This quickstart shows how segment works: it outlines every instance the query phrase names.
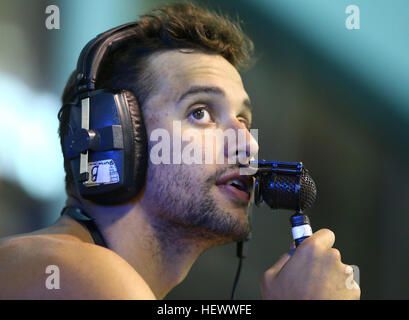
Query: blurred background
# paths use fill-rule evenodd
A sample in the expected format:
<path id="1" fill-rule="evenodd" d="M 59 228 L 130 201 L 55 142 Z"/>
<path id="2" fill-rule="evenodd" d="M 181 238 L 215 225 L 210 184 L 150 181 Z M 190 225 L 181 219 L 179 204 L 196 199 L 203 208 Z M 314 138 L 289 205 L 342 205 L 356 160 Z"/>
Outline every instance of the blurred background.
<path id="1" fill-rule="evenodd" d="M 409 2 L 405 0 L 336 0 L 234 0 L 208 1 L 199 3 L 242 20 L 244 29 L 255 43 L 257 62 L 252 69 L 243 74 L 244 83 L 254 106 L 254 128 L 259 129 L 260 159 L 304 162 L 318 186 L 318 200 L 309 213 L 314 231 L 326 227 L 336 233 L 335 247 L 341 251 L 343 263 L 359 266 L 362 299 L 409 299 L 409 293 L 409 88 Z M 64 85 L 75 65 L 81 49 L 95 35 L 117 25 L 136 20 L 140 14 L 168 1 L 136 0 L 91 0 L 49 1 L 2 0 L 0 4 L 0 140 L 0 237 L 30 231 L 53 223 L 58 217 L 65 199 L 63 161 L 57 134 L 57 114 Z M 260 299 L 259 281 L 262 275 L 290 246 L 291 238 L 287 211 L 272 211 L 265 206 L 253 209 L 253 237 L 249 245 L 249 254 L 244 263 L 236 295 L 237 299 Z M 168 295 L 167 299 L 229 299 L 237 264 L 234 243 L 209 250 L 200 257 L 185 280 Z M 350 30 L 345 27 L 346 7 L 352 3 L 360 9 L 360 29 Z M 46 29 L 46 7 L 50 5 L 57 5 L 60 11 L 60 29 Z"/>

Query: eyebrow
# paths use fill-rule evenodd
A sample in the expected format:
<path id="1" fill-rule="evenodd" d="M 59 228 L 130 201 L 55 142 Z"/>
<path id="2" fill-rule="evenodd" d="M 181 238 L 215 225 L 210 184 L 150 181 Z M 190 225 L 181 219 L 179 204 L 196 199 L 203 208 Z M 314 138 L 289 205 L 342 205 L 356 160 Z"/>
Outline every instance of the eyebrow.
<path id="1" fill-rule="evenodd" d="M 221 88 L 213 86 L 192 86 L 179 97 L 178 102 L 179 103 L 183 100 L 189 96 L 196 95 L 202 93 L 203 93 L 222 96 L 222 97 L 226 97 L 225 93 Z M 243 101 L 243 105 L 251 112 L 252 111 L 252 107 L 249 99 L 247 98 Z"/>

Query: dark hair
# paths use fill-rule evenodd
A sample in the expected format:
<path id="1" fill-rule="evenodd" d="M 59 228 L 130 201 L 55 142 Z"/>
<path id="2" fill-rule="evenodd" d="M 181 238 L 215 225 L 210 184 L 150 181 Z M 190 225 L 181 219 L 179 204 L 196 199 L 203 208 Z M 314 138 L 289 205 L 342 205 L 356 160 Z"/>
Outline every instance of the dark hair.
<path id="1" fill-rule="evenodd" d="M 154 73 L 148 70 L 148 59 L 152 54 L 178 48 L 190 48 L 205 52 L 221 55 L 237 69 L 242 70 L 250 65 L 253 48 L 253 43 L 242 31 L 239 22 L 235 22 L 224 16 L 199 7 L 190 3 L 172 3 L 153 10 L 149 14 L 142 15 L 135 30 L 135 37 L 106 56 L 101 63 L 95 87 L 113 90 L 129 90 L 135 95 L 141 108 L 154 89 L 155 77 Z M 74 101 L 76 93 L 75 83 L 76 71 L 71 74 L 63 93 L 62 100 L 63 105 Z M 69 195 L 75 195 L 75 189 L 72 176 L 69 161 L 65 159 L 64 164 L 66 175 L 66 190 Z M 68 123 L 69 115 L 69 107 L 62 111 L 59 131 L 61 144 L 63 136 L 69 133 Z"/>

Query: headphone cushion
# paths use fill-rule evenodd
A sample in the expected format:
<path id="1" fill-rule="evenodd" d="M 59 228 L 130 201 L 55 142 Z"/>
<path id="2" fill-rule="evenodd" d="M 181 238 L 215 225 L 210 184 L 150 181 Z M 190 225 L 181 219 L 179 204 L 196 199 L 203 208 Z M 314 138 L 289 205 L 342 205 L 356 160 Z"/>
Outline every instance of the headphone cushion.
<path id="1" fill-rule="evenodd" d="M 131 121 L 133 137 L 134 152 L 133 159 L 133 179 L 134 195 L 138 194 L 144 186 L 145 182 L 147 166 L 147 135 L 142 113 L 142 111 L 136 98 L 134 94 L 130 91 L 125 90 L 121 92 L 123 94 L 128 106 L 128 109 Z"/>

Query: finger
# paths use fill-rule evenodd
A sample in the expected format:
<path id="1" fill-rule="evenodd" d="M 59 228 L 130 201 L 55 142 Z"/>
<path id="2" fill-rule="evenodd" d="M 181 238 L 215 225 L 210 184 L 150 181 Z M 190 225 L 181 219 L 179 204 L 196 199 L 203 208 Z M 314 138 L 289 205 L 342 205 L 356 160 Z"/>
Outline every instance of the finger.
<path id="1" fill-rule="evenodd" d="M 288 253 L 291 257 L 293 255 L 296 249 L 295 242 L 292 242 L 291 247 L 290 245 L 290 249 Z"/>
<path id="2" fill-rule="evenodd" d="M 335 241 L 335 235 L 331 230 L 327 229 L 324 228 L 317 231 L 309 238 L 304 241 L 304 242 L 311 241 L 316 241 L 325 248 L 330 248 L 334 245 Z"/>
<path id="3" fill-rule="evenodd" d="M 288 253 L 284 253 L 279 259 L 270 269 L 269 272 L 271 276 L 275 276 L 284 266 L 286 263 L 291 257 L 292 256 Z"/>

